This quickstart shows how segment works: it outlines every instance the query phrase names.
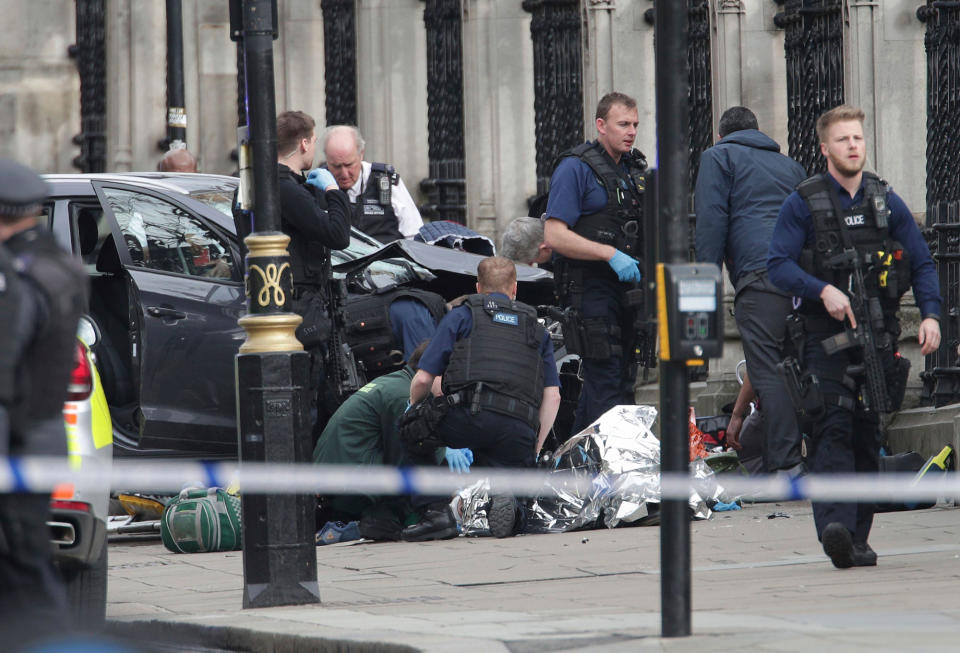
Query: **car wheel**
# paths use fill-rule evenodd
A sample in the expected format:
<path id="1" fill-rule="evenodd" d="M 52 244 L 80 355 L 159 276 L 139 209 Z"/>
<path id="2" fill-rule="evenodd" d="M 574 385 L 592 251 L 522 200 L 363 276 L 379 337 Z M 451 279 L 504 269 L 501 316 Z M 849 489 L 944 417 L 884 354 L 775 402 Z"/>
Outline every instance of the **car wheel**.
<path id="1" fill-rule="evenodd" d="M 74 568 L 63 571 L 66 588 L 68 604 L 76 626 L 83 630 L 101 630 L 105 621 L 107 594 L 107 573 L 108 545 L 104 540 L 99 558 L 91 566 Z"/>

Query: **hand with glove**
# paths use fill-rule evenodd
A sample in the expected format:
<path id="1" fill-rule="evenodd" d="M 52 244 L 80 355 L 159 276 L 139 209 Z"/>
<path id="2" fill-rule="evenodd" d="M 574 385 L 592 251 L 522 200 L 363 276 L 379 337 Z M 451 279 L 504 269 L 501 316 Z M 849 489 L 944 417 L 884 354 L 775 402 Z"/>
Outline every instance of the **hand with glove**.
<path id="1" fill-rule="evenodd" d="M 331 173 L 326 168 L 315 168 L 309 172 L 306 181 L 307 184 L 314 186 L 324 191 L 338 188 L 337 182 Z"/>
<path id="2" fill-rule="evenodd" d="M 466 473 L 470 471 L 470 466 L 475 458 L 470 448 L 454 449 L 447 447 L 445 450 L 445 455 L 450 471 L 461 473 Z"/>
<path id="3" fill-rule="evenodd" d="M 615 250 L 613 257 L 607 262 L 617 275 L 620 281 L 625 282 L 639 282 L 641 279 L 641 274 L 639 268 L 639 261 L 631 257 L 619 250 Z"/>

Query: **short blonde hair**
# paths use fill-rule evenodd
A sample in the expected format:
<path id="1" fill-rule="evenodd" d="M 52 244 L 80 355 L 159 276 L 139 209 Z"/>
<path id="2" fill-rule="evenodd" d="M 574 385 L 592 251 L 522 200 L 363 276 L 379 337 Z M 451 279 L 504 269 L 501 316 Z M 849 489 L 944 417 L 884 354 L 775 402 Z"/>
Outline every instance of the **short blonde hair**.
<path id="1" fill-rule="evenodd" d="M 865 117 L 863 110 L 859 108 L 843 104 L 821 114 L 816 123 L 816 130 L 818 138 L 820 142 L 826 142 L 827 133 L 833 124 L 840 122 L 856 120 L 863 124 Z"/>
<path id="2" fill-rule="evenodd" d="M 516 280 L 516 268 L 514 262 L 502 256 L 492 256 L 484 259 L 478 264 L 477 283 L 487 292 L 501 292 L 509 295 Z"/>

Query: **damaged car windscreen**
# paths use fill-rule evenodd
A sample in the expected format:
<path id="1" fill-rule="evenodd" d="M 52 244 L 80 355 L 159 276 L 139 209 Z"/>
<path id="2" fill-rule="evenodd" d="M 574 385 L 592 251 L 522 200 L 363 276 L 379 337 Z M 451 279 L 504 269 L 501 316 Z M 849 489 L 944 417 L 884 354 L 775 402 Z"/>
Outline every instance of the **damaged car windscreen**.
<path id="1" fill-rule="evenodd" d="M 349 283 L 356 288 L 369 292 L 382 288 L 420 281 L 431 281 L 436 277 L 424 267 L 405 259 L 395 258 L 373 261 L 363 269 L 349 274 L 334 272 L 336 278 L 349 278 Z M 334 250 L 331 255 L 333 265 L 344 263 L 372 254 L 382 246 L 379 242 L 353 230 L 349 245 L 341 250 Z M 189 196 L 217 210 L 232 219 L 233 191 L 228 189 L 212 188 L 208 190 L 190 192 Z"/>

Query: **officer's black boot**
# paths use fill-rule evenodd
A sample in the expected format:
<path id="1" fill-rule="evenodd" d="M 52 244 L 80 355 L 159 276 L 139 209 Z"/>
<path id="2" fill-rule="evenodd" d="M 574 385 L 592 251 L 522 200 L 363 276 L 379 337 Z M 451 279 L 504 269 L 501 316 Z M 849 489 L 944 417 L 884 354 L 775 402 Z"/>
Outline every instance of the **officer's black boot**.
<path id="1" fill-rule="evenodd" d="M 855 562 L 854 546 L 851 533 L 844 525 L 838 522 L 831 522 L 824 529 L 821 535 L 821 542 L 825 553 L 829 556 L 835 567 L 840 568 L 848 568 L 854 566 Z"/>
<path id="2" fill-rule="evenodd" d="M 865 542 L 861 543 L 853 543 L 853 566 L 876 566 L 877 562 L 877 554 L 868 543 Z"/>
<path id="3" fill-rule="evenodd" d="M 401 539 L 410 542 L 450 539 L 458 535 L 457 523 L 450 507 L 447 503 L 435 503 L 429 505 L 418 523 L 404 528 L 401 534 Z"/>
<path id="4" fill-rule="evenodd" d="M 491 501 L 488 513 L 488 525 L 491 533 L 494 537 L 503 538 L 511 536 L 517 533 L 522 519 L 521 510 L 515 498 L 511 496 L 496 496 Z"/>

